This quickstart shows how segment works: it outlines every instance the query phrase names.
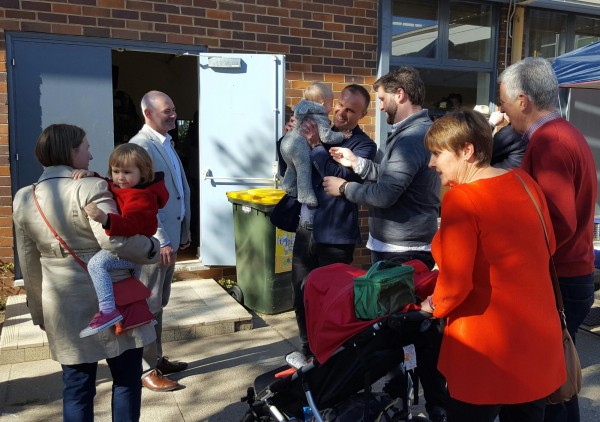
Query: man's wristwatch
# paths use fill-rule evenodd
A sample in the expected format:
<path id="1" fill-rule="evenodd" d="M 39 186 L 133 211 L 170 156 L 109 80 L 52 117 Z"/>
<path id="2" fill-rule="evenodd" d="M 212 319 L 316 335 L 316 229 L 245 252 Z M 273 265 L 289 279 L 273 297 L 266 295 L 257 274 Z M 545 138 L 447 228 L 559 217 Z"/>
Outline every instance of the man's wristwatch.
<path id="1" fill-rule="evenodd" d="M 156 255 L 157 251 L 155 249 L 154 242 L 150 239 L 148 240 L 151 240 L 151 248 L 147 255 L 147 259 L 153 259 Z"/>
<path id="2" fill-rule="evenodd" d="M 341 195 L 345 195 L 346 187 L 349 182 L 347 181 L 346 181 L 342 183 L 339 188 L 339 192 Z"/>

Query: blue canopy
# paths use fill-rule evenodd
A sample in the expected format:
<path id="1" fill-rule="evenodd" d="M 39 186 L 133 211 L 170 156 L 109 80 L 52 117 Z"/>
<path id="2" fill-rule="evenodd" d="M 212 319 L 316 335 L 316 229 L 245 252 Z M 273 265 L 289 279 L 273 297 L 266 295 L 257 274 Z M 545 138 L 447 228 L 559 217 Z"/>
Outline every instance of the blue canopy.
<path id="1" fill-rule="evenodd" d="M 562 55 L 553 59 L 552 66 L 559 82 L 559 86 L 564 87 L 591 88 L 600 88 L 600 40 L 593 43 Z"/>

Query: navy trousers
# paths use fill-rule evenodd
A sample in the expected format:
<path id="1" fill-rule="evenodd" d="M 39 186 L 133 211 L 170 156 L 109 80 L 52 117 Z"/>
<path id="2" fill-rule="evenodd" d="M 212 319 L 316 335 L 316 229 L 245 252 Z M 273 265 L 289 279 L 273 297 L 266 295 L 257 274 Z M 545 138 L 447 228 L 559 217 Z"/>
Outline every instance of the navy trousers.
<path id="1" fill-rule="evenodd" d="M 304 350 L 308 349 L 308 340 L 305 317 L 304 301 L 304 296 L 303 292 L 305 279 L 312 270 L 324 266 L 336 263 L 352 264 L 355 244 L 342 244 L 338 245 L 330 244 L 324 244 L 316 242 L 312 235 L 312 231 L 299 227 L 296 232 L 293 251 L 292 266 L 292 281 L 293 287 L 296 318 L 299 330 L 300 341 Z"/>
<path id="2" fill-rule="evenodd" d="M 525 403 L 505 405 L 478 405 L 462 402 L 452 398 L 448 410 L 448 422 L 494 422 L 498 415 L 500 422 L 542 422 L 544 417 L 545 398 L 538 400 Z"/>
<path id="3" fill-rule="evenodd" d="M 576 335 L 579 327 L 589 313 L 594 301 L 594 274 L 574 277 L 559 277 L 559 284 L 565 309 L 567 328 L 572 338 L 574 343 L 576 343 Z M 571 401 L 562 404 L 550 405 L 546 407 L 544 422 L 579 422 L 580 418 L 578 402 L 578 398 L 574 397 Z"/>
<path id="4" fill-rule="evenodd" d="M 117 422 L 139 422 L 141 406 L 142 348 L 127 350 L 117 357 L 106 359 L 113 379 L 111 404 L 112 410 L 112 421 Z M 94 407 L 93 402 L 96 392 L 96 378 L 98 362 L 72 365 L 62 365 L 63 373 L 63 422 L 94 422 Z"/>

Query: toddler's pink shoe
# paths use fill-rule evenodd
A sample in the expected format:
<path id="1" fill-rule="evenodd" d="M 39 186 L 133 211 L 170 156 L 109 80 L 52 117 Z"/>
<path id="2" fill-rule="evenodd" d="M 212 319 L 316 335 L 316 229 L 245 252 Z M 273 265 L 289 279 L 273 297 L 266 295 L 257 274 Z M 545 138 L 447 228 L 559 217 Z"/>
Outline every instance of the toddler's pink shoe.
<path id="1" fill-rule="evenodd" d="M 82 330 L 79 335 L 81 338 L 93 335 L 110 327 L 114 325 L 123 319 L 122 315 L 115 309 L 113 312 L 107 313 L 98 312 L 89 324 L 88 327 Z"/>

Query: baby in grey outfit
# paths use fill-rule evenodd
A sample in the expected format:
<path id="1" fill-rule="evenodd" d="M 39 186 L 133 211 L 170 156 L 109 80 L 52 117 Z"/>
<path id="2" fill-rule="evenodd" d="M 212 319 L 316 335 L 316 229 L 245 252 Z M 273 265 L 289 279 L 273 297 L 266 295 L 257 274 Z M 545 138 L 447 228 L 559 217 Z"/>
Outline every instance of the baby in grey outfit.
<path id="1" fill-rule="evenodd" d="M 311 175 L 312 167 L 310 157 L 310 146 L 300 132 L 300 128 L 305 119 L 312 119 L 317 125 L 320 138 L 322 143 L 332 145 L 339 144 L 352 136 L 351 131 L 338 132 L 331 130 L 331 123 L 328 116 L 333 106 L 333 92 L 326 84 L 318 82 L 313 82 L 304 90 L 304 98 L 294 108 L 294 115 L 297 119 L 295 128 L 284 136 L 281 142 L 280 151 L 287 165 L 287 169 L 285 173 L 281 187 L 287 194 L 297 197 L 299 202 L 312 206 L 318 206 L 318 201 L 311 185 Z"/>

